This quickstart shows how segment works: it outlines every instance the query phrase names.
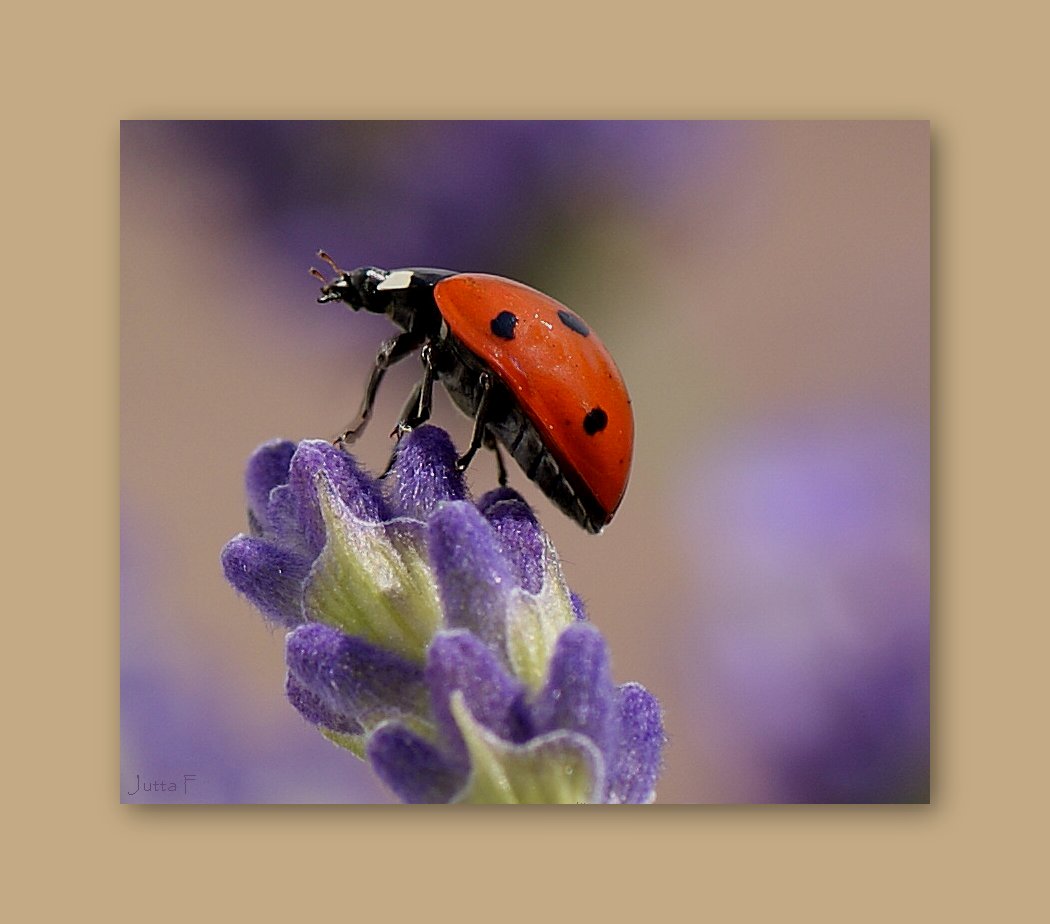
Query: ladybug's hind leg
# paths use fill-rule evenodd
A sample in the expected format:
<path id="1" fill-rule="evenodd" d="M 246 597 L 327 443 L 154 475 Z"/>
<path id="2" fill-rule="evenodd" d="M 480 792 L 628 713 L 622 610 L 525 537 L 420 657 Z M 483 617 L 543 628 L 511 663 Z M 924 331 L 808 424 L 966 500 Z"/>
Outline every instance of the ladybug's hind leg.
<path id="1" fill-rule="evenodd" d="M 508 474 L 504 459 L 498 442 L 490 429 L 485 432 L 484 443 L 485 447 L 493 451 L 496 459 L 498 471 L 498 482 L 501 487 L 505 487 L 508 482 Z"/>
<path id="2" fill-rule="evenodd" d="M 379 386 L 388 368 L 414 351 L 420 346 L 420 337 L 408 331 L 386 340 L 381 346 L 376 356 L 359 413 L 355 419 L 333 443 L 337 446 L 345 446 L 354 442 L 363 431 L 371 416 Z"/>

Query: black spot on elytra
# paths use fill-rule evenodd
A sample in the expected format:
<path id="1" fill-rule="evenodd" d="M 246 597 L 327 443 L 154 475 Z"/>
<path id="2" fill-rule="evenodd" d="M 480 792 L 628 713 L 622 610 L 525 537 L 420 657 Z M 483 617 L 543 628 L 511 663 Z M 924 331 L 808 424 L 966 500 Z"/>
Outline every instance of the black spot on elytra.
<path id="1" fill-rule="evenodd" d="M 493 334 L 503 339 L 510 340 L 514 338 L 514 329 L 517 323 L 517 318 L 511 311 L 502 311 L 490 321 L 490 327 Z"/>
<path id="2" fill-rule="evenodd" d="M 561 309 L 557 312 L 560 319 L 565 326 L 582 336 L 586 337 L 590 334 L 590 329 L 583 320 L 566 310 Z"/>
<path id="3" fill-rule="evenodd" d="M 583 421 L 583 427 L 586 433 L 592 436 L 601 431 L 607 426 L 608 420 L 607 413 L 600 407 L 595 407 L 588 412 Z"/>

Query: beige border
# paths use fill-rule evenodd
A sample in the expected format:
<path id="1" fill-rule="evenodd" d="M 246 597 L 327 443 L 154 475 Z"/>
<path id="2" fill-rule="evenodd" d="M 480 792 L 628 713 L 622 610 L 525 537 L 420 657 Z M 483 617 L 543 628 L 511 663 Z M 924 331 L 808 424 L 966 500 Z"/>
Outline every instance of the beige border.
<path id="1" fill-rule="evenodd" d="M 400 921 L 408 916 L 559 920 L 571 913 L 621 919 L 934 921 L 970 910 L 983 919 L 1028 920 L 1042 892 L 1039 829 L 1030 802 L 1042 803 L 1045 772 L 1045 608 L 1046 509 L 1046 443 L 1045 194 L 1045 101 L 1040 90 L 1045 33 L 1029 13 L 1038 5 L 1007 2 L 979 15 L 954 4 L 747 4 L 720 11 L 697 5 L 688 16 L 651 6 L 478 4 L 463 16 L 446 6 L 413 16 L 404 7 L 205 7 L 106 4 L 19 14 L 6 28 L 5 84 L 17 107 L 5 133 L 9 229 L 6 387 L 8 455 L 19 463 L 6 530 L 19 547 L 8 571 L 6 690 L 7 902 L 17 920 L 224 920 L 303 920 L 307 916 Z M 117 805 L 117 367 L 118 119 L 189 116 L 227 117 L 564 116 L 931 118 L 935 143 L 936 518 L 934 806 L 901 808 L 671 808 L 531 812 L 277 808 L 135 808 Z M 1040 320 L 1038 333 L 1018 325 L 1019 308 Z"/>

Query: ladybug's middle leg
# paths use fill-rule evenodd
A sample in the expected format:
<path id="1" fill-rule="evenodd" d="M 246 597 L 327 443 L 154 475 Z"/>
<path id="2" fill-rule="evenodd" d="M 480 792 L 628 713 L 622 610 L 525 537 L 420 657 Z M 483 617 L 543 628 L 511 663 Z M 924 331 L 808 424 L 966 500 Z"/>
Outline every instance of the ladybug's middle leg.
<path id="1" fill-rule="evenodd" d="M 430 343 L 425 343 L 420 354 L 424 367 L 424 377 L 414 388 L 402 411 L 398 422 L 390 436 L 396 437 L 398 445 L 405 434 L 425 423 L 430 418 L 432 411 L 432 398 L 435 379 L 432 357 L 432 348 Z M 396 445 L 380 478 L 384 477 L 391 471 L 397 455 L 397 445 Z"/>
<path id="2" fill-rule="evenodd" d="M 459 471 L 465 471 L 475 455 L 485 441 L 492 393 L 492 374 L 486 370 L 479 375 L 479 383 L 482 393 L 477 406 L 470 443 L 466 452 L 457 461 L 456 466 Z M 505 470 L 501 473 L 505 477 Z"/>
<path id="3" fill-rule="evenodd" d="M 432 411 L 432 398 L 435 379 L 431 346 L 429 342 L 424 344 L 420 354 L 424 369 L 423 378 L 415 387 L 403 410 L 398 422 L 390 436 L 397 436 L 398 440 L 406 433 L 420 426 L 430 419 Z"/>

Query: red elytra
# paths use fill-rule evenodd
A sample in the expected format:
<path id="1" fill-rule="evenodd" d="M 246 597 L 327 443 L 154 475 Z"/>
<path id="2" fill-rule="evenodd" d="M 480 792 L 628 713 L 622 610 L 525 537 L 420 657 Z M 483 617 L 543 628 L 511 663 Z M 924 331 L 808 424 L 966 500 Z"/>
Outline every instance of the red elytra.
<path id="1" fill-rule="evenodd" d="M 509 389 L 533 424 L 544 432 L 543 440 L 559 464 L 579 478 L 611 518 L 622 500 L 630 473 L 634 431 L 631 404 L 622 376 L 605 346 L 584 324 L 577 329 L 566 324 L 559 312 L 572 314 L 559 301 L 520 283 L 493 275 L 459 274 L 439 281 L 434 288 L 434 298 L 451 331 L 469 350 L 486 362 Z M 492 335 L 490 320 L 505 310 L 516 318 L 512 340 Z M 589 413 L 594 424 L 585 425 Z"/>
<path id="2" fill-rule="evenodd" d="M 633 415 L 626 385 L 609 352 L 581 318 L 551 297 L 518 282 L 498 276 L 419 268 L 391 270 L 365 266 L 345 273 L 322 253 L 338 275 L 330 282 L 314 269 L 313 273 L 324 281 L 319 301 L 344 300 L 352 309 L 387 314 L 404 332 L 385 342 L 379 350 L 358 418 L 335 443 L 347 444 L 358 436 L 370 418 L 377 389 L 387 367 L 419 349 L 425 372 L 396 429 L 399 435 L 429 419 L 433 383 L 440 380 L 456 404 L 475 421 L 470 447 L 457 464 L 464 469 L 483 444 L 496 450 L 502 485 L 507 478 L 497 444 L 504 445 L 526 473 L 559 508 L 591 532 L 600 532 L 619 507 L 627 486 L 633 451 Z"/>

